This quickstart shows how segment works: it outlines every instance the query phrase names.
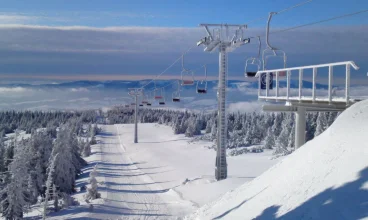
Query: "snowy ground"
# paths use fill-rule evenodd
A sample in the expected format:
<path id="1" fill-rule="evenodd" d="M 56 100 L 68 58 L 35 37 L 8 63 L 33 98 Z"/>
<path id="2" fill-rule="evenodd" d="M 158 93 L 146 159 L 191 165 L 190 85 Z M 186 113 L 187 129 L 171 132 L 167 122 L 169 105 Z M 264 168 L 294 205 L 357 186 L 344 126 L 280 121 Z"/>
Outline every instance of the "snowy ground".
<path id="1" fill-rule="evenodd" d="M 102 142 L 93 147 L 94 154 L 87 159 L 90 164 L 84 171 L 83 178 L 77 181 L 77 187 L 85 184 L 89 173 L 92 169 L 94 164 L 98 164 L 98 178 L 102 199 L 93 201 L 94 211 L 90 212 L 87 205 L 83 200 L 83 193 L 78 193 L 74 196 L 83 204 L 51 215 L 50 219 L 177 219 L 193 212 L 201 206 L 217 198 L 227 192 L 256 177 L 279 160 L 270 160 L 271 152 L 247 154 L 228 158 L 229 179 L 218 182 L 214 182 L 214 171 L 215 151 L 207 148 L 211 143 L 202 141 L 202 142 L 188 143 L 190 139 L 180 135 L 174 135 L 170 127 L 154 124 L 139 124 L 139 144 L 133 144 L 133 125 L 109 125 L 103 126 L 103 133 L 96 138 Z"/>
<path id="2" fill-rule="evenodd" d="M 202 207 L 192 215 L 188 216 L 187 219 L 212 219 L 277 220 L 304 220 L 308 219 L 321 220 L 347 220 L 368 219 L 368 125 L 368 101 L 363 101 L 354 105 L 342 113 L 332 125 L 322 134 L 303 146 L 255 179 L 228 193 L 216 200 Z"/>

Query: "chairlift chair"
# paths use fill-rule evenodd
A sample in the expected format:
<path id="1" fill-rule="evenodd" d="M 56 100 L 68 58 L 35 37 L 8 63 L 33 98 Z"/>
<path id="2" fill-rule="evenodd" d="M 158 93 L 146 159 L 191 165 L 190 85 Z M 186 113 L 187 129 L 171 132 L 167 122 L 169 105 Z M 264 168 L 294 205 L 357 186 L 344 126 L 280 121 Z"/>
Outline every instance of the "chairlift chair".
<path id="1" fill-rule="evenodd" d="M 178 80 L 177 90 L 172 93 L 172 101 L 175 102 L 180 102 L 180 83 Z"/>
<path id="2" fill-rule="evenodd" d="M 258 53 L 257 57 L 252 57 L 247 59 L 245 63 L 245 77 L 255 77 L 256 74 L 260 69 L 262 65 L 262 61 L 260 60 L 261 46 L 262 46 L 261 43 L 260 36 L 258 36 L 258 43 L 259 41 L 258 49 Z M 249 68 L 250 65 L 255 66 L 257 67 L 256 71 L 251 71 Z"/>
<path id="3" fill-rule="evenodd" d="M 184 65 L 184 55 L 182 55 L 182 63 L 181 80 L 181 85 L 184 86 L 194 85 L 194 72 L 190 70 L 185 68 Z"/>
<path id="4" fill-rule="evenodd" d="M 162 94 L 162 90 L 161 90 L 157 88 L 155 88 L 154 91 L 154 98 L 155 100 L 159 100 L 163 98 Z"/>
<path id="5" fill-rule="evenodd" d="M 176 92 L 175 91 L 172 95 L 172 101 L 175 102 L 180 102 L 180 94 L 179 94 Z"/>
<path id="6" fill-rule="evenodd" d="M 287 57 L 285 52 L 284 51 L 270 45 L 269 41 L 269 37 L 270 25 L 272 18 L 274 14 L 278 14 L 275 12 L 271 12 L 269 15 L 269 17 L 267 23 L 266 34 L 266 38 L 267 48 L 263 51 L 262 56 L 263 66 L 263 70 L 267 70 L 267 62 L 268 58 L 273 57 L 279 57 L 283 58 L 283 68 L 286 68 Z"/>
<path id="7" fill-rule="evenodd" d="M 197 81 L 196 92 L 200 94 L 206 94 L 207 92 L 207 70 L 206 65 L 203 65 L 203 66 L 205 70 L 205 75 L 203 80 L 201 81 Z"/>
<path id="8" fill-rule="evenodd" d="M 159 101 L 159 105 L 165 105 L 165 94 L 164 96 L 165 92 L 164 94 L 164 88 L 161 88 L 161 99 Z"/>
<path id="9" fill-rule="evenodd" d="M 192 71 L 183 70 L 181 73 L 181 85 L 183 86 L 187 86 L 194 85 L 194 72 Z"/>

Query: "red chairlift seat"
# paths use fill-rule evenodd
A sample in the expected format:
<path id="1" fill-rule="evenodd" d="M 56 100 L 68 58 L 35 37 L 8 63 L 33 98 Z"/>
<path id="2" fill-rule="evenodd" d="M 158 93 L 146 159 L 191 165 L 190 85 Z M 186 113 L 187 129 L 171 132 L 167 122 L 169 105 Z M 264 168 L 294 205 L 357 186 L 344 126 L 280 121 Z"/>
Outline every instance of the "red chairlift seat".
<path id="1" fill-rule="evenodd" d="M 156 96 L 153 98 L 157 99 L 155 100 L 162 99 L 162 96 Z"/>
<path id="2" fill-rule="evenodd" d="M 182 83 L 182 85 L 193 85 L 194 83 L 194 81 L 192 80 L 183 80 Z"/>

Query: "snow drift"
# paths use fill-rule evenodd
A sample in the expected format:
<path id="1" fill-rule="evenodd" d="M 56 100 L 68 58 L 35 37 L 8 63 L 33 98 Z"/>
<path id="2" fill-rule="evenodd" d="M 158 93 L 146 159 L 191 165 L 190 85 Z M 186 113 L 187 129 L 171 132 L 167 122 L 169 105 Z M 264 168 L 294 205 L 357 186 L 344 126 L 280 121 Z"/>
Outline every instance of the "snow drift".
<path id="1" fill-rule="evenodd" d="M 363 101 L 354 105 L 342 113 L 337 119 L 332 126 L 319 136 L 312 140 L 252 181 L 247 183 L 232 191 L 227 193 L 216 201 L 206 205 L 187 218 L 188 219 L 248 219 L 263 220 L 284 219 L 288 220 L 317 219 L 331 219 L 335 220 L 342 219 L 368 219 L 368 101 Z"/>

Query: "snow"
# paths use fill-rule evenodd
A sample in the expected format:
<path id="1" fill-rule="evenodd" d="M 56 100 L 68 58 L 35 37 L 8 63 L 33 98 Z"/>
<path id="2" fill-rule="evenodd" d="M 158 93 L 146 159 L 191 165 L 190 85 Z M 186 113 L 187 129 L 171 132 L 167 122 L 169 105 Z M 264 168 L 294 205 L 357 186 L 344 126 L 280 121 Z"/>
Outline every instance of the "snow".
<path id="1" fill-rule="evenodd" d="M 226 194 L 202 207 L 194 213 L 185 219 L 260 219 L 265 220 L 284 219 L 297 220 L 310 219 L 368 219 L 368 149 L 367 145 L 368 141 L 368 101 L 362 101 L 354 105 L 341 114 L 330 128 L 313 140 L 307 143 L 290 155 L 253 180 Z"/>
<path id="2" fill-rule="evenodd" d="M 96 137 L 100 144 L 92 145 L 92 155 L 85 159 L 90 163 L 83 171 L 82 178 L 77 180 L 77 187 L 87 183 L 89 174 L 94 165 L 98 164 L 97 169 L 98 174 L 97 179 L 102 199 L 93 200 L 94 211 L 90 212 L 83 196 L 86 192 L 79 192 L 73 196 L 82 204 L 59 212 L 49 214 L 47 219 L 69 219 L 74 218 L 89 219 L 177 219 L 193 212 L 203 205 L 217 198 L 228 191 L 234 189 L 244 183 L 251 180 L 279 161 L 270 159 L 273 154 L 269 151 L 261 153 L 252 153 L 228 158 L 229 178 L 217 183 L 214 178 L 215 150 L 206 148 L 214 143 L 204 141 L 192 142 L 183 135 L 174 135 L 171 127 L 155 124 L 139 124 L 139 143 L 133 144 L 133 133 L 134 125 L 130 124 L 123 125 L 108 125 L 102 126 L 103 132 Z"/>

